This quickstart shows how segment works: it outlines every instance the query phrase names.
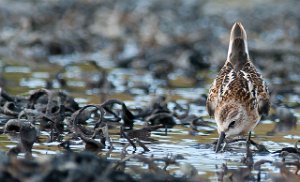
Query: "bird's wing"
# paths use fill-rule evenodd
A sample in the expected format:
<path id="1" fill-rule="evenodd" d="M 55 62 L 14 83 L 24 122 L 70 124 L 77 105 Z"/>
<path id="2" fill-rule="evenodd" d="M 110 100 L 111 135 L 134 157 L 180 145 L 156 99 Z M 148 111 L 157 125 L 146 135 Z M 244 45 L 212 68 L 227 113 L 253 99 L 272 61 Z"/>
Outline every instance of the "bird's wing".
<path id="1" fill-rule="evenodd" d="M 270 103 L 269 99 L 270 99 L 268 88 L 265 81 L 263 80 L 262 76 L 258 73 L 253 64 L 249 61 L 249 62 L 245 64 L 241 72 L 247 74 L 244 74 L 244 78 L 246 78 L 252 86 L 253 87 L 248 89 L 250 89 L 251 95 L 254 99 L 255 98 L 257 104 L 257 108 L 260 115 L 265 114 L 267 115 L 269 111 L 270 107 Z"/>
<path id="2" fill-rule="evenodd" d="M 217 107 L 217 103 L 218 103 L 220 99 L 220 94 L 221 96 L 225 89 L 224 85 L 227 85 L 229 81 L 230 80 L 229 75 L 232 70 L 232 66 L 230 62 L 226 62 L 225 64 L 220 71 L 218 75 L 211 86 L 209 90 L 208 97 L 206 102 L 206 106 L 209 116 L 212 117 L 214 116 L 215 108 Z"/>

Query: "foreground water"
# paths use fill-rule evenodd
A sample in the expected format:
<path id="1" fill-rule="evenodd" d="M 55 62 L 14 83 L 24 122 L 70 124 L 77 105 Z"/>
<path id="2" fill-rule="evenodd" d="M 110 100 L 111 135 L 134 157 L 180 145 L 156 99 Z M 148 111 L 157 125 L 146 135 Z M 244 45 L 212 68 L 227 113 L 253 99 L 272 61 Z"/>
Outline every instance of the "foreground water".
<path id="1" fill-rule="evenodd" d="M 5 80 L 5 88 L 8 93 L 16 95 L 27 95 L 29 90 L 48 87 L 50 83 L 53 89 L 63 89 L 74 97 L 82 106 L 86 104 L 100 104 L 104 99 L 111 98 L 116 98 L 125 101 L 126 105 L 132 109 L 142 107 L 146 107 L 156 95 L 166 95 L 169 100 L 175 101 L 183 105 L 190 104 L 190 113 L 202 118 L 209 124 L 205 127 L 199 127 L 197 131 L 192 131 L 189 125 L 178 125 L 168 130 L 168 135 L 166 136 L 164 130 L 160 130 L 150 133 L 155 142 L 144 142 L 151 151 L 145 152 L 139 146 L 136 152 L 131 146 L 127 148 L 128 154 L 137 153 L 141 153 L 148 157 L 165 157 L 168 155 L 180 155 L 184 158 L 178 160 L 183 167 L 185 163 L 193 165 L 197 170 L 199 175 L 213 180 L 217 179 L 217 172 L 221 170 L 222 165 L 226 164 L 229 169 L 234 169 L 247 167 L 241 161 L 245 156 L 246 148 L 243 142 L 236 144 L 230 144 L 231 150 L 223 153 L 214 154 L 211 143 L 217 139 L 218 135 L 216 131 L 216 127 L 212 119 L 208 118 L 203 103 L 204 95 L 207 91 L 210 78 L 214 76 L 215 72 L 204 71 L 199 74 L 206 80 L 195 86 L 189 78 L 180 77 L 180 72 L 174 72 L 170 77 L 167 84 L 165 80 L 155 79 L 150 71 L 125 68 L 117 68 L 108 61 L 97 62 L 100 66 L 108 71 L 107 80 L 115 85 L 113 89 L 108 87 L 104 90 L 90 85 L 101 78 L 104 75 L 99 74 L 99 70 L 87 63 L 73 63 L 66 67 L 62 71 L 62 66 L 55 62 L 63 61 L 63 58 L 54 58 L 52 66 L 46 65 L 32 66 L 17 64 L 1 64 L 3 70 L 2 75 Z M 255 130 L 253 139 L 266 146 L 269 151 L 273 152 L 284 147 L 293 147 L 296 141 L 300 139 L 300 130 L 297 122 L 292 122 L 288 120 L 280 121 L 263 120 Z M 42 157 L 59 153 L 63 153 L 56 142 L 49 143 L 41 142 L 36 142 L 33 151 L 35 157 Z M 124 146 L 127 141 L 116 134 L 119 129 L 118 127 L 109 131 L 114 145 L 114 150 L 107 156 L 111 160 L 119 160 Z M 270 180 L 271 174 L 280 172 L 278 168 L 270 164 L 264 164 L 262 167 L 262 179 Z M 17 143 L 7 135 L 3 133 L 0 137 L 1 144 L 0 149 L 6 151 Z M 254 161 L 263 160 L 280 161 L 283 159 L 277 154 L 254 154 Z M 300 98 L 296 95 L 290 94 L 286 102 L 291 105 L 299 103 Z M 182 175 L 182 170 L 179 165 L 168 168 L 171 172 L 178 176 Z M 71 148 L 77 151 L 84 151 L 84 144 L 80 142 L 71 144 Z M 63 87 L 56 77 L 59 76 L 67 81 L 67 85 Z M 136 121 L 135 127 L 139 128 L 142 127 L 144 121 Z M 129 165 L 136 165 L 142 167 L 142 163 L 132 160 Z M 50 134 L 46 132 L 41 132 L 39 138 L 46 138 Z M 299 110 L 296 109 L 291 112 L 297 117 L 299 117 Z M 106 149 L 98 155 L 106 155 L 108 150 Z M 168 107 L 173 108 L 174 104 L 170 103 Z M 259 171 L 251 171 L 256 174 Z M 182 121 L 176 121 L 178 124 Z"/>

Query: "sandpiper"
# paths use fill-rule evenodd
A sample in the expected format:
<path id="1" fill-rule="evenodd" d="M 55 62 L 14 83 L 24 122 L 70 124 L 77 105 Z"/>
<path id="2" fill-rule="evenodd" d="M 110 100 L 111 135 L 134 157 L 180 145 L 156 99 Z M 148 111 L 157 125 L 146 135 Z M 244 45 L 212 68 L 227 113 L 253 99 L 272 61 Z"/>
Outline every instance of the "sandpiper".
<path id="1" fill-rule="evenodd" d="M 231 29 L 227 60 L 210 88 L 206 104 L 207 110 L 210 116 L 215 118 L 217 125 L 219 137 L 215 151 L 218 152 L 225 138 L 230 138 L 236 136 L 242 136 L 248 133 L 250 140 L 251 132 L 256 126 L 260 120 L 262 115 L 268 114 L 270 106 L 268 89 L 261 75 L 258 73 L 249 56 L 246 31 L 240 22 L 236 22 Z"/>

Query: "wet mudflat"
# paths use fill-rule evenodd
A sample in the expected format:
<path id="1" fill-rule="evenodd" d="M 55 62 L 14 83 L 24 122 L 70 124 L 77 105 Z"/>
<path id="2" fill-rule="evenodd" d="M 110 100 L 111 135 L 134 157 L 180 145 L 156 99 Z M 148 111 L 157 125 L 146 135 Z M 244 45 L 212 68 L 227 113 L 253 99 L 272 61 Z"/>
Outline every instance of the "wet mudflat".
<path id="1" fill-rule="evenodd" d="M 68 149 L 75 152 L 92 151 L 99 156 L 113 162 L 122 161 L 127 157 L 125 171 L 130 174 L 136 174 L 135 168 L 141 168 L 141 174 L 148 172 L 149 164 L 135 156 L 142 156 L 150 160 L 158 159 L 154 164 L 163 169 L 165 165 L 164 160 L 173 160 L 165 170 L 173 176 L 179 177 L 186 176 L 184 179 L 196 180 L 203 179 L 215 180 L 236 175 L 251 181 L 255 181 L 259 173 L 262 180 L 269 180 L 280 174 L 280 165 L 284 158 L 288 161 L 293 162 L 298 161 L 299 150 L 283 152 L 279 151 L 286 147 L 294 147 L 295 142 L 299 140 L 299 129 L 297 121 L 297 109 L 292 111 L 284 107 L 273 108 L 271 116 L 262 121 L 255 130 L 254 140 L 266 147 L 270 153 L 257 151 L 256 147 L 252 147 L 252 164 L 264 160 L 271 161 L 258 167 L 249 169 L 244 159 L 247 155 L 245 142 L 240 142 L 228 145 L 224 153 L 215 154 L 213 142 L 218 138 L 214 121 L 207 117 L 204 102 L 208 84 L 203 88 L 187 87 L 178 83 L 177 87 L 165 87 L 162 79 L 154 79 L 149 71 L 128 69 L 110 68 L 107 80 L 114 85 L 114 89 L 109 89 L 104 93 L 99 93 L 99 88 L 90 89 L 85 85 L 87 82 L 82 75 L 89 75 L 86 79 L 93 78 L 93 74 L 100 74 L 97 70 L 93 73 L 93 66 L 88 63 L 72 65 L 71 71 L 65 71 L 62 76 L 68 85 L 64 93 L 73 97 L 75 106 L 66 101 L 65 106 L 67 110 L 64 114 L 65 118 L 59 122 L 65 127 L 60 131 L 51 127 L 51 122 L 46 120 L 43 125 L 39 115 L 43 113 L 34 114 L 28 109 L 20 117 L 21 111 L 15 115 L 6 113 L 1 115 L 2 130 L 1 141 L 1 151 L 11 151 L 19 142 L 19 138 L 10 136 L 21 131 L 11 126 L 8 131 L 7 124 L 10 118 L 21 117 L 23 122 L 31 121 L 37 129 L 37 140 L 33 145 L 32 152 L 33 158 L 43 158 L 65 153 Z M 47 96 L 46 92 L 56 92 L 57 89 L 44 89 L 49 81 L 50 77 L 48 72 L 43 72 L 43 65 L 33 69 L 23 65 L 6 65 L 3 78 L 14 81 L 8 84 L 21 84 L 15 86 L 7 87 L 7 93 L 13 92 L 21 97 L 34 99 L 25 104 L 33 102 L 36 108 L 40 110 L 38 104 L 47 104 Z M 84 118 L 80 119 L 80 131 L 69 128 L 74 125 L 74 114 L 75 110 L 91 104 L 100 104 L 110 101 L 115 104 L 115 99 L 122 100 L 130 112 L 136 116 L 147 110 L 155 109 L 160 110 L 157 114 L 150 114 L 146 117 L 140 117 L 132 118 L 133 123 L 133 130 L 123 121 L 128 119 L 122 115 L 124 109 L 117 103 L 112 109 L 116 116 L 108 114 L 106 110 L 105 119 L 101 122 L 106 124 L 108 137 L 102 146 L 101 142 L 101 135 L 92 139 L 93 131 L 99 121 L 99 111 L 95 113 L 95 108 L 88 109 L 91 116 L 83 112 Z M 155 83 L 150 87 L 160 94 L 156 94 L 137 86 L 127 87 L 138 83 L 148 85 Z M 292 99 L 287 100 L 290 105 L 298 105 L 298 95 L 288 94 Z M 121 127 L 127 127 L 123 130 L 133 141 L 135 145 L 131 146 L 126 137 L 122 136 Z M 17 112 L 17 108 L 22 108 L 20 103 L 26 101 L 20 101 L 16 107 L 12 107 L 11 110 Z M 27 155 L 26 151 L 21 150 L 19 155 L 20 159 Z M 52 73 L 61 70 L 60 66 L 55 65 Z M 57 95 L 52 97 L 53 102 L 57 104 Z M 157 127 L 150 130 L 142 131 L 146 127 Z M 166 135 L 164 125 L 169 123 Z M 142 142 L 146 147 L 141 146 L 138 142 Z M 53 85 L 58 84 L 53 78 Z M 121 84 L 127 80 L 126 86 Z M 2 103 L 7 103 L 4 97 Z M 131 131 L 140 131 L 135 134 Z M 9 70 L 14 70 L 12 74 Z M 71 105 L 74 110 L 70 110 Z M 241 173 L 243 169 L 245 174 Z M 54 103 L 53 110 L 56 106 Z"/>
<path id="2" fill-rule="evenodd" d="M 133 8 L 121 3 L 72 1 L 68 4 L 50 3 L 38 3 L 32 11 L 22 11 L 22 22 L 15 18 L 21 15 L 9 9 L 4 0 L 0 6 L 8 12 L 7 18 L 11 20 L 7 28 L 2 30 L 1 47 L 3 58 L 1 62 L 1 125 L 0 146 L 3 165 L 10 166 L 8 170 L 2 169 L 3 178 L 25 179 L 39 181 L 43 180 L 64 179 L 76 180 L 81 179 L 90 180 L 95 178 L 116 181 L 144 180 L 213 181 L 268 181 L 299 180 L 299 152 L 297 142 L 300 138 L 299 120 L 300 108 L 299 84 L 300 80 L 299 72 L 300 64 L 299 33 L 296 6 L 288 3 L 276 8 L 277 14 L 266 13 L 265 8 L 274 8 L 274 4 L 249 3 L 242 10 L 239 3 L 231 0 L 235 14 L 225 13 L 224 17 L 218 4 L 207 2 L 199 3 L 195 2 L 172 4 L 159 4 L 155 1 L 148 3 L 132 3 Z M 239 20 L 247 22 L 248 18 L 254 12 L 260 18 L 245 25 L 249 33 L 250 53 L 269 84 L 272 97 L 272 107 L 269 116 L 264 118 L 255 130 L 253 140 L 265 146 L 268 151 L 260 151 L 253 145 L 248 151 L 244 141 L 228 145 L 222 153 L 215 154 L 213 142 L 218 138 L 214 121 L 208 117 L 204 107 L 209 85 L 226 57 L 227 37 L 235 16 L 240 16 Z M 74 171 L 82 171 L 77 179 Z M 103 173 L 96 171 L 97 168 L 105 169 Z M 20 31 L 17 36 L 8 33 Z M 33 4 L 28 3 L 24 8 L 29 8 Z M 38 18 L 42 11 L 45 18 Z M 80 153 L 84 151 L 89 151 L 95 154 Z M 21 6 L 17 2 L 11 8 Z M 55 25 L 49 28 L 45 22 Z M 53 14 L 43 13 L 57 11 Z M 51 160 L 47 158 L 58 156 Z M 80 9 L 83 5 L 88 8 Z"/>

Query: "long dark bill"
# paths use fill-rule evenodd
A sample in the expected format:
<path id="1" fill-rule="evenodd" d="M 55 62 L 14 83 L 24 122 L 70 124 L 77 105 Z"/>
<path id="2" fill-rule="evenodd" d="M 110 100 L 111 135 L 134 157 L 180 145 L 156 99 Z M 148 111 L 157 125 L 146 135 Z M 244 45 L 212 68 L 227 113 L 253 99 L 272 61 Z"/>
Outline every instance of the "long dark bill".
<path id="1" fill-rule="evenodd" d="M 225 138 L 225 132 L 221 132 L 221 133 L 218 140 L 215 150 L 216 153 L 219 152 L 220 148 L 221 148 L 221 144 L 222 144 Z"/>

